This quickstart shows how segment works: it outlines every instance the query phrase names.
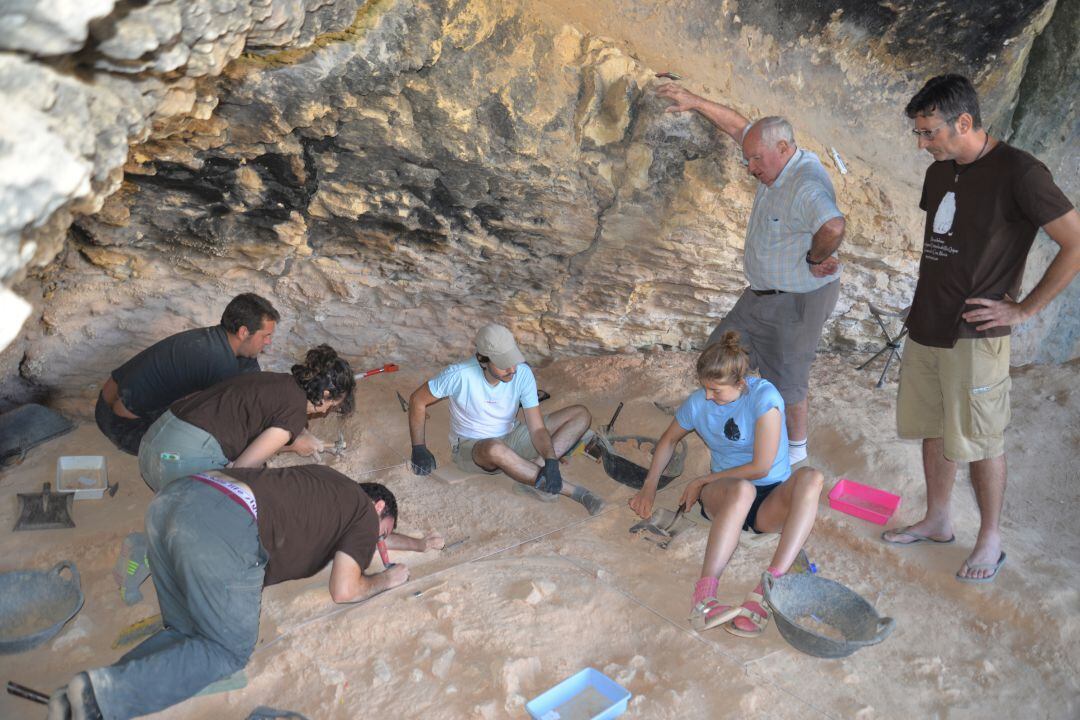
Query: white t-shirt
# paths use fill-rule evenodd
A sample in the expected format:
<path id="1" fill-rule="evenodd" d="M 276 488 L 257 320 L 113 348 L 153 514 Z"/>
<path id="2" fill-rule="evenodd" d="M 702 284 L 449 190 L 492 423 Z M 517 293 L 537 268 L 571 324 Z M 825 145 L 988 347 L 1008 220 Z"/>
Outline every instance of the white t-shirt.
<path id="1" fill-rule="evenodd" d="M 429 391 L 437 398 L 450 397 L 451 435 L 451 444 L 456 437 L 468 439 L 485 439 L 502 437 L 513 429 L 518 406 L 526 408 L 537 407 L 539 403 L 536 382 L 530 367 L 525 362 L 518 365 L 513 379 L 509 382 L 499 382 L 494 386 L 489 384 L 478 361 L 474 358 L 448 367 L 428 382 Z"/>

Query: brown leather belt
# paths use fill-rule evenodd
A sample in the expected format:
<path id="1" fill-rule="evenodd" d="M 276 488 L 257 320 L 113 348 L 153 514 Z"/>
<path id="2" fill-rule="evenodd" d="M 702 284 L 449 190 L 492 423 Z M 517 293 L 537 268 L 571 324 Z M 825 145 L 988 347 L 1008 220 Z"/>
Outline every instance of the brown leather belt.
<path id="1" fill-rule="evenodd" d="M 766 290 L 759 290 L 750 288 L 751 292 L 758 296 L 764 296 L 780 294 L 784 294 L 786 291 L 778 290 L 774 289 Z"/>

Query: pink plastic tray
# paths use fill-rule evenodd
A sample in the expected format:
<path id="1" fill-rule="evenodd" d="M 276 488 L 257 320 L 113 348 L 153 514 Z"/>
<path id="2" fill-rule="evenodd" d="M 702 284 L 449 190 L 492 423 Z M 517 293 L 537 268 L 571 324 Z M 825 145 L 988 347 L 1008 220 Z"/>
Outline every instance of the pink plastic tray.
<path id="1" fill-rule="evenodd" d="M 846 478 L 840 478 L 828 496 L 830 508 L 884 526 L 900 504 L 900 496 L 866 485 L 861 484 Z"/>

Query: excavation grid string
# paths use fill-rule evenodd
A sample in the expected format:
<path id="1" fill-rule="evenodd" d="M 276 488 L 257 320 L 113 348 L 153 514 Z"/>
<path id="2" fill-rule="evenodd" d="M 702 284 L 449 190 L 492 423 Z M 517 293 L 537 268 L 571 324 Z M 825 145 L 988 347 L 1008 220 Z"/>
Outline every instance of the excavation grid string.
<path id="1" fill-rule="evenodd" d="M 792 698 L 826 718 L 836 720 L 834 716 L 805 699 L 793 693 L 766 676 L 750 667 L 757 659 L 744 662 L 724 650 L 716 643 L 705 638 L 615 585 L 605 581 L 573 558 L 556 551 L 557 556 L 576 567 L 581 573 L 622 596 L 675 628 L 688 637 L 739 665 L 746 675 Z M 476 557 L 451 565 L 398 586 L 394 591 L 434 580 L 464 565 L 481 562 L 532 543 L 538 543 L 551 536 L 582 525 L 622 508 L 621 504 L 612 502 L 599 513 L 566 524 Z M 327 619 L 346 613 L 375 599 L 388 597 L 391 593 L 381 593 L 355 603 L 339 606 L 285 629 L 277 636 L 254 650 L 251 657 L 260 654 L 304 628 Z M 355 474 L 361 476 L 408 465 L 407 461 L 402 463 Z M 678 490 L 688 481 L 684 480 L 679 483 L 671 483 L 657 494 Z M 397 596 L 402 593 L 390 591 Z"/>

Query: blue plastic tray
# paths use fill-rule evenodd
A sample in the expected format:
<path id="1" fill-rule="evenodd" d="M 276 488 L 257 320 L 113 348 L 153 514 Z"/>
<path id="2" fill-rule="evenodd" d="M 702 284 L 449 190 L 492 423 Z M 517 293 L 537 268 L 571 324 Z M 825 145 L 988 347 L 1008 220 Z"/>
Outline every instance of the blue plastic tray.
<path id="1" fill-rule="evenodd" d="M 583 717 L 589 720 L 607 720 L 617 717 L 626 711 L 632 693 L 594 668 L 586 668 L 543 693 L 526 704 L 526 710 L 534 720 L 578 720 Z M 587 714 L 580 714 L 586 707 L 590 709 Z"/>

